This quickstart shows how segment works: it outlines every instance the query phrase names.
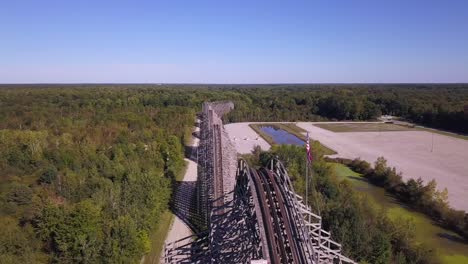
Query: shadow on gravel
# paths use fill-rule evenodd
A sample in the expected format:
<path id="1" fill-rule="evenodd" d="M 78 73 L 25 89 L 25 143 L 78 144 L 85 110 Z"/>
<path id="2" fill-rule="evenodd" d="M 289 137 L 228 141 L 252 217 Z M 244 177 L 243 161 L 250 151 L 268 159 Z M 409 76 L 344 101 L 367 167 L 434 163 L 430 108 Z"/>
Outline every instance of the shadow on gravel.
<path id="1" fill-rule="evenodd" d="M 198 147 L 196 146 L 185 146 L 184 149 L 186 158 L 195 162 L 197 162 L 197 151 Z"/>
<path id="2" fill-rule="evenodd" d="M 196 210 L 197 206 L 196 201 L 196 181 L 177 181 L 175 184 L 175 194 L 172 199 L 170 204 L 170 208 L 173 213 L 180 219 L 195 233 L 202 231 L 201 228 L 202 219 Z"/>

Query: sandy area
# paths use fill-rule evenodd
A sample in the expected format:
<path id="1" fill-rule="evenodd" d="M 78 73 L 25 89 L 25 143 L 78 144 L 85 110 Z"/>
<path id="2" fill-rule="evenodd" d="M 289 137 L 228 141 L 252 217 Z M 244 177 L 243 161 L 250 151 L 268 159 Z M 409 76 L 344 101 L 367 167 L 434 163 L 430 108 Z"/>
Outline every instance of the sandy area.
<path id="1" fill-rule="evenodd" d="M 165 240 L 165 244 L 166 243 L 172 242 L 186 237 L 192 235 L 192 231 L 190 229 L 179 217 L 175 216 L 173 223 L 167 236 Z M 189 159 L 185 159 L 188 166 L 184 176 L 183 181 L 192 182 L 197 180 L 197 163 Z M 186 193 L 186 189 L 182 190 L 177 190 L 175 200 L 182 199 L 184 197 L 190 197 L 191 195 L 190 193 Z M 199 146 L 199 138 L 192 137 L 193 140 L 191 146 Z M 198 126 L 194 131 L 199 131 Z M 184 191 L 184 193 L 180 192 Z"/>
<path id="2" fill-rule="evenodd" d="M 404 179 L 421 177 L 425 182 L 435 179 L 440 189 L 447 188 L 449 192 L 449 202 L 455 208 L 468 211 L 468 141 L 425 131 L 367 132 L 356 132 L 336 133 L 315 126 L 311 123 L 305 123 L 299 122 L 298 126 L 310 132 L 311 138 L 315 139 L 338 152 L 337 156 L 347 158 L 359 158 L 373 163 L 378 157 L 383 156 L 387 159 L 388 165 L 396 167 L 397 171 L 402 171 Z M 434 140 L 434 145 L 432 153 L 432 136 Z"/>
<path id="3" fill-rule="evenodd" d="M 234 123 L 225 125 L 224 126 L 228 134 L 230 139 L 234 144 L 238 153 L 243 154 L 249 153 L 253 150 L 254 146 L 258 145 L 264 150 L 270 149 L 270 145 L 253 130 L 249 125 L 251 123 Z"/>

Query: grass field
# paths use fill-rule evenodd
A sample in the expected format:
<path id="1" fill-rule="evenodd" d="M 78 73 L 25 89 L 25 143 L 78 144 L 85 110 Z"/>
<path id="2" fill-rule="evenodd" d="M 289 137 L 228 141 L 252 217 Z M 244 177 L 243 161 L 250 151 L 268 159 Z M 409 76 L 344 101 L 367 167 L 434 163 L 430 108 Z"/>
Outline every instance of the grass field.
<path id="1" fill-rule="evenodd" d="M 346 166 L 335 163 L 331 163 L 337 176 L 341 178 L 350 180 L 356 190 L 366 194 L 369 199 L 387 210 L 387 214 L 391 219 L 406 218 L 411 218 L 415 225 L 415 234 L 417 240 L 428 244 L 439 250 L 442 263 L 452 263 L 457 264 L 468 263 L 468 244 L 456 241 L 461 238 L 456 234 L 444 229 L 433 223 L 428 217 L 404 207 L 393 198 L 386 194 L 384 189 L 371 184 L 361 178 L 361 175 L 353 171 Z"/>
<path id="2" fill-rule="evenodd" d="M 316 123 L 315 126 L 334 132 L 374 132 L 397 131 L 404 131 L 415 130 L 415 128 L 410 127 L 401 125 L 386 123 Z"/>
<path id="3" fill-rule="evenodd" d="M 292 123 L 257 123 L 253 124 L 248 125 L 266 141 L 271 145 L 276 145 L 276 143 L 273 138 L 266 133 L 261 130 L 261 127 L 266 126 L 274 127 L 280 129 L 281 129 L 297 137 L 304 141 L 306 140 L 306 136 L 303 134 L 307 132 L 307 131 L 299 127 Z M 320 144 L 321 148 L 324 150 L 324 154 L 327 155 L 332 155 L 337 153 L 333 150 L 322 144 Z"/>

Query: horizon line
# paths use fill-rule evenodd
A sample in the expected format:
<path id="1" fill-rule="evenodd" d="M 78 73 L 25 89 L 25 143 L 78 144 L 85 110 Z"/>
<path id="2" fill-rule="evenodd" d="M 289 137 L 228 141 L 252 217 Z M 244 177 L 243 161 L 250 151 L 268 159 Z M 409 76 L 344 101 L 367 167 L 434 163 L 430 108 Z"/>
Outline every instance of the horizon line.
<path id="1" fill-rule="evenodd" d="M 19 83 L 0 83 L 0 85 L 67 85 L 353 85 L 358 84 L 369 85 L 390 84 L 411 85 L 418 84 L 422 84 L 426 85 L 429 84 L 454 85 L 452 84 L 459 85 L 458 84 L 467 86 L 468 82 L 314 82 L 295 82 L 287 83 L 289 82 L 267 83 L 262 82 L 256 83 L 221 83 L 199 82 L 143 82 L 39 82 L 35 83 L 31 82 Z"/>

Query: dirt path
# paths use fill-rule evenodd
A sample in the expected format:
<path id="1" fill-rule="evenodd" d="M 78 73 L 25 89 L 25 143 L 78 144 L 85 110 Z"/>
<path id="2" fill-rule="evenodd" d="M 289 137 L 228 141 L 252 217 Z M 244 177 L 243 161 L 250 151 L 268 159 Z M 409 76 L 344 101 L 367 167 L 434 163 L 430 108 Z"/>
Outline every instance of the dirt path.
<path id="1" fill-rule="evenodd" d="M 188 209 L 190 208 L 185 208 L 187 204 L 191 204 L 186 200 L 190 201 L 194 190 L 194 184 L 197 179 L 197 163 L 190 159 L 184 159 L 187 163 L 187 169 L 184 176 L 183 181 L 179 186 L 176 191 L 175 201 L 176 207 L 179 203 L 181 205 L 185 205 L 184 208 L 180 208 L 182 214 L 185 214 L 188 218 Z M 176 215 L 175 214 L 173 223 L 171 227 L 165 240 L 165 243 L 172 242 L 183 238 L 192 235 L 192 232 L 188 226 L 184 222 L 181 218 Z M 199 139 L 192 136 L 192 142 L 190 146 L 194 147 L 198 147 L 199 143 Z M 192 157 L 196 157 L 196 153 L 192 153 Z M 195 132 L 199 131 L 199 127 L 196 127 Z"/>

